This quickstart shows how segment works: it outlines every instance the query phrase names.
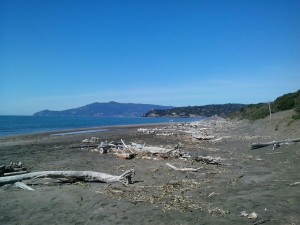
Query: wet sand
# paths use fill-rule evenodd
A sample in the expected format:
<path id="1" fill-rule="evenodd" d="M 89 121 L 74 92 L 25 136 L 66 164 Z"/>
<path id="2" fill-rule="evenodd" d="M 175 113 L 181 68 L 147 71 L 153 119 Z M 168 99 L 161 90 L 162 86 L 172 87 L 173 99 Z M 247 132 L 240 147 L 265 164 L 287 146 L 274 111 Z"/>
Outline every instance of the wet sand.
<path id="1" fill-rule="evenodd" d="M 102 128 L 110 131 L 57 136 L 52 136 L 48 133 L 4 138 L 0 138 L 0 165 L 20 161 L 32 171 L 59 170 L 91 170 L 120 176 L 127 169 L 135 169 L 136 173 L 133 178 L 133 184 L 126 186 L 120 183 L 107 184 L 103 183 L 80 183 L 66 184 L 43 179 L 29 180 L 23 183 L 31 184 L 35 191 L 26 191 L 11 187 L 0 187 L 0 224 L 263 224 L 300 224 L 300 162 L 300 144 L 283 145 L 273 151 L 271 146 L 251 151 L 249 146 L 250 142 L 260 142 L 299 137 L 299 123 L 288 125 L 281 123 L 275 132 L 276 117 L 270 126 L 267 119 L 251 124 L 243 122 L 224 121 L 220 123 L 210 124 L 208 131 L 216 137 L 217 141 L 203 141 L 192 139 L 189 134 L 175 133 L 169 136 L 138 132 L 136 128 L 164 128 L 171 125 L 154 125 Z M 222 158 L 222 165 L 213 165 L 176 158 L 165 159 L 153 156 L 146 158 L 139 157 L 129 160 L 123 160 L 110 153 L 102 155 L 87 148 L 69 148 L 75 144 L 80 144 L 82 140 L 94 136 L 103 141 L 118 141 L 122 138 L 127 143 L 134 142 L 153 146 L 174 147 L 180 142 L 184 150 L 191 153 Z M 202 168 L 197 172 L 181 172 L 168 168 L 167 163 L 181 167 Z M 258 213 L 257 220 L 239 216 L 242 211 Z M 279 114 L 277 121 L 282 121 Z"/>

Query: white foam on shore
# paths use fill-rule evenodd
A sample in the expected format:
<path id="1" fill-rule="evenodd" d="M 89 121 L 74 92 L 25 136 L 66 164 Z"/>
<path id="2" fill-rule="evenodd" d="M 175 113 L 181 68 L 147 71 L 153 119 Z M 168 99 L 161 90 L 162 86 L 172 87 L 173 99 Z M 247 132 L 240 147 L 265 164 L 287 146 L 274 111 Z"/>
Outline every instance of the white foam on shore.
<path id="1" fill-rule="evenodd" d="M 72 135 L 81 134 L 90 133 L 103 132 L 107 132 L 110 130 L 101 129 L 97 129 L 95 130 L 89 130 L 77 131 L 73 131 L 61 133 L 50 134 L 49 136 L 57 136 Z"/>

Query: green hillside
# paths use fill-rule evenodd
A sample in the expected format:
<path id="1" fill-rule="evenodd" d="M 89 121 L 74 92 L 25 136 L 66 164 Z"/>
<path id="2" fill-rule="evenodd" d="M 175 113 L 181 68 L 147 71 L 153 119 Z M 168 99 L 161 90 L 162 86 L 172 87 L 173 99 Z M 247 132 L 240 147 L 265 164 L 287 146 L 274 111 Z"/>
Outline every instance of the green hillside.
<path id="1" fill-rule="evenodd" d="M 169 109 L 161 110 L 157 110 L 157 109 L 149 111 L 146 115 L 146 117 L 209 117 L 217 115 L 220 116 L 225 116 L 225 117 L 233 113 L 234 112 L 238 111 L 242 108 L 246 106 L 242 104 L 214 104 L 216 105 L 195 106 L 181 107 L 177 107 Z"/>
<path id="2" fill-rule="evenodd" d="M 277 98 L 275 101 L 270 103 L 271 108 L 271 112 L 274 113 L 287 110 L 294 109 L 296 113 L 297 114 L 293 116 L 293 119 L 299 119 L 300 117 L 300 90 L 297 91 L 292 93 L 285 94 Z M 240 109 L 240 111 L 235 113 L 230 116 L 231 118 L 246 119 L 252 121 L 263 118 L 267 117 L 269 114 L 269 104 L 267 103 L 260 103 L 256 104 L 252 104 Z"/>

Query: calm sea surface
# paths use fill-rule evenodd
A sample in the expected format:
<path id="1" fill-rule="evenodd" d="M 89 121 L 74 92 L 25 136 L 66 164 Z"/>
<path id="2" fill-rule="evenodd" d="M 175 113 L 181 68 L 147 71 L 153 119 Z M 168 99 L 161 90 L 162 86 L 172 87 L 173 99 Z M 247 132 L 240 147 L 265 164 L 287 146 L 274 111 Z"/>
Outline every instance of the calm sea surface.
<path id="1" fill-rule="evenodd" d="M 107 117 L 103 118 L 99 117 L 44 117 L 22 116 L 0 116 L 0 137 L 6 136 L 10 136 L 22 134 L 27 134 L 43 132 L 52 131 L 56 131 L 73 129 L 82 128 L 91 128 L 101 126 L 127 125 L 142 124 L 160 123 L 173 122 L 189 122 L 194 121 L 201 120 L 201 118 L 147 118 L 141 117 L 129 118 L 125 118 Z"/>

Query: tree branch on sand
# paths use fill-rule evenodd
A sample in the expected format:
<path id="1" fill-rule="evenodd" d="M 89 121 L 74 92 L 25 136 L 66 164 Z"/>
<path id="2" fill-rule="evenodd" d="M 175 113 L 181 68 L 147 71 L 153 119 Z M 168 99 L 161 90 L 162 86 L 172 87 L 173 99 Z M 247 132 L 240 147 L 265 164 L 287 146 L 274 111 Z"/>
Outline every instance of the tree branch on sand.
<path id="1" fill-rule="evenodd" d="M 300 142 L 300 138 L 296 138 L 298 139 L 294 139 L 288 140 L 290 139 L 279 141 L 274 141 L 262 143 L 251 143 L 251 150 L 260 148 L 268 146 L 273 145 L 273 150 L 283 144 L 290 144 L 294 142 Z"/>

